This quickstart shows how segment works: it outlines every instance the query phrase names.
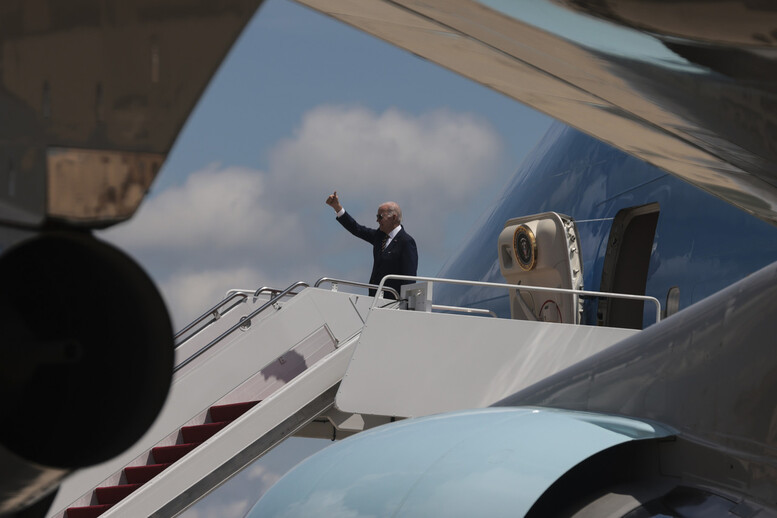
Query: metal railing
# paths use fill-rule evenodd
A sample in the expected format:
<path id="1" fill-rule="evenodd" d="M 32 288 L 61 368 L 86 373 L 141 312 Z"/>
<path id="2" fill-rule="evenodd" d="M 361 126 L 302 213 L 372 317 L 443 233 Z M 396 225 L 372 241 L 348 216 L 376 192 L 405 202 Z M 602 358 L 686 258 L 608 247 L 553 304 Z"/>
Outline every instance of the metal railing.
<path id="1" fill-rule="evenodd" d="M 256 316 L 266 309 L 275 305 L 277 301 L 291 293 L 295 288 L 302 287 L 309 287 L 308 284 L 302 281 L 298 281 L 271 298 L 270 300 L 257 309 L 250 313 L 232 326 L 227 330 L 184 360 L 173 369 L 174 373 L 184 367 L 238 329 L 247 325 Z"/>
<path id="2" fill-rule="evenodd" d="M 234 294 L 239 294 L 252 295 L 254 294 L 256 290 L 252 289 L 231 289 L 227 292 L 226 296 L 230 296 Z"/>
<path id="3" fill-rule="evenodd" d="M 236 289 L 232 289 L 227 292 L 226 298 L 221 301 L 197 318 L 174 335 L 175 347 L 177 348 L 206 328 L 209 324 L 218 320 L 224 315 L 250 296 L 253 296 L 255 300 L 260 294 L 269 292 L 272 297 L 283 291 L 282 289 L 264 286 L 255 290 Z M 212 316 L 213 320 L 179 342 L 178 341 L 184 334 L 209 317 Z M 232 300 L 239 297 L 241 302 L 237 302 L 222 312 L 218 311 Z M 297 293 L 291 292 L 286 295 L 291 296 L 297 295 Z"/>
<path id="4" fill-rule="evenodd" d="M 239 302 L 232 306 L 222 313 L 218 311 L 229 302 L 236 298 L 240 298 L 241 302 L 247 298 L 250 293 L 246 293 L 242 291 L 232 290 L 226 295 L 228 296 L 198 317 L 174 335 L 174 341 L 176 341 L 187 332 L 210 316 L 212 316 L 214 321 L 220 319 L 223 314 L 225 314 L 236 306 Z M 186 339 L 189 339 L 198 333 L 194 333 Z M 176 343 L 176 348 L 180 346 L 182 342 L 177 344 Z"/>
<path id="5" fill-rule="evenodd" d="M 299 281 L 284 289 L 264 286 L 255 290 L 235 289 L 229 290 L 226 297 L 194 320 L 173 336 L 177 348 L 206 328 L 210 323 L 214 322 L 233 309 L 250 296 L 256 298 L 263 293 L 270 293 L 270 300 L 264 304 L 260 308 L 246 316 L 219 336 L 175 367 L 174 372 L 185 366 L 227 336 L 237 329 L 246 327 L 252 318 L 279 301 L 282 297 L 298 295 L 293 290 L 298 287 L 310 287 L 306 282 Z M 399 300 L 399 295 L 395 289 L 371 284 L 327 277 L 322 277 L 314 284 L 315 288 L 325 283 L 332 283 L 335 292 L 338 284 L 360 287 L 391 293 Z M 201 327 L 183 340 L 179 341 L 182 336 L 210 317 L 212 318 L 211 322 Z M 239 297 L 240 301 L 234 303 L 223 312 L 218 311 L 231 302 Z"/>
<path id="6" fill-rule="evenodd" d="M 479 281 L 474 281 L 440 278 L 397 275 L 392 274 L 384 276 L 379 286 L 382 288 L 387 279 L 396 279 L 413 281 L 436 282 L 461 285 L 490 287 L 542 292 L 565 293 L 576 295 L 615 298 L 653 302 L 656 306 L 656 322 L 661 321 L 661 305 L 659 300 L 654 297 L 628 294 L 579 290 L 560 288 L 554 288 L 524 285 L 520 285 L 503 283 L 494 283 Z M 375 308 L 375 302 L 374 300 L 371 309 Z"/>
<path id="7" fill-rule="evenodd" d="M 494 311 L 486 309 L 478 308 L 467 308 L 463 307 L 432 304 L 431 309 L 436 310 L 464 313 L 469 314 L 486 315 L 490 316 L 494 318 L 498 318 L 498 315 Z"/>
<path id="8" fill-rule="evenodd" d="M 313 286 L 317 288 L 324 283 L 330 283 L 333 287 L 333 291 L 336 291 L 336 286 L 339 284 L 358 287 L 362 287 L 372 289 L 376 289 L 376 291 L 385 291 L 393 294 L 399 301 L 399 293 L 393 288 L 381 285 L 377 285 L 347 280 L 338 279 L 327 277 L 321 277 Z"/>
<path id="9" fill-rule="evenodd" d="M 270 293 L 270 296 L 273 297 L 284 291 L 283 289 L 274 288 L 272 287 L 264 286 L 257 289 L 252 292 L 253 297 L 256 298 L 263 293 Z M 299 293 L 291 291 L 284 296 L 294 296 Z"/>

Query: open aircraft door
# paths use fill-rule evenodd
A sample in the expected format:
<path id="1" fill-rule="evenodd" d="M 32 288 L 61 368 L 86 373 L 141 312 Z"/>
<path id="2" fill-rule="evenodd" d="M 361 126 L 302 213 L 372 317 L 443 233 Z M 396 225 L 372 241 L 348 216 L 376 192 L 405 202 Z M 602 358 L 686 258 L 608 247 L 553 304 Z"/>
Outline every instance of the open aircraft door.
<path id="1" fill-rule="evenodd" d="M 579 290 L 583 289 L 582 263 L 577 228 L 572 218 L 552 212 L 511 219 L 507 221 L 498 239 L 498 251 L 501 273 L 509 283 L 530 286 Z M 515 319 L 534 320 L 576 324 L 580 322 L 582 311 L 582 302 L 578 295 L 549 291 L 510 289 L 511 316 Z"/>

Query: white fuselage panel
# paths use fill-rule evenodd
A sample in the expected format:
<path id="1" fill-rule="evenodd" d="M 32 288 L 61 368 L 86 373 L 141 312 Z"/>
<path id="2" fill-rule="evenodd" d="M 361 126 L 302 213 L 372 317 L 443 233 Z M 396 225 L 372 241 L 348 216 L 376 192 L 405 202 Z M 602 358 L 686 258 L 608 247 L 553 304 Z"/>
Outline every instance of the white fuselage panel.
<path id="1" fill-rule="evenodd" d="M 495 319 L 434 313 L 373 309 L 368 318 L 336 398 L 336 407 L 344 412 L 401 417 L 415 417 L 462 409 L 486 407 L 513 393 L 566 368 L 638 332 L 634 330 L 527 321 Z"/>

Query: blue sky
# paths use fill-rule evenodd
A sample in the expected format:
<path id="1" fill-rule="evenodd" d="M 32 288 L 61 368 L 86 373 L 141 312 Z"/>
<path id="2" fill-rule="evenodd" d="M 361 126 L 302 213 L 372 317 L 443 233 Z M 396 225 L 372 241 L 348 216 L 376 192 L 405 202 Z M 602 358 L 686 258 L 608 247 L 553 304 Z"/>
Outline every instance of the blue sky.
<path id="1" fill-rule="evenodd" d="M 178 329 L 220 299 L 229 288 L 284 287 L 299 279 L 311 282 L 322 276 L 367 280 L 371 265 L 371 247 L 346 233 L 336 222 L 324 199 L 336 189 L 344 206 L 363 224 L 373 224 L 377 205 L 391 199 L 402 205 L 405 227 L 419 245 L 419 275 L 435 275 L 551 124 L 551 119 L 453 73 L 288 0 L 267 0 L 242 34 L 186 124 L 144 204 L 133 219 L 99 234 L 136 257 L 160 287 Z M 277 449 L 182 515 L 190 518 L 242 516 L 269 482 L 326 442 L 297 439 Z"/>

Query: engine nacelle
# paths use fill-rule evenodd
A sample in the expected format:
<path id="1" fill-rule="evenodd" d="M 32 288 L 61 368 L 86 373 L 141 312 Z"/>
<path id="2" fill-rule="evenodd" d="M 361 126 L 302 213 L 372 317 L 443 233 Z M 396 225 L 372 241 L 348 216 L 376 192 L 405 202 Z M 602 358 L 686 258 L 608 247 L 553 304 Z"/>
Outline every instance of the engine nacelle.
<path id="1" fill-rule="evenodd" d="M 17 244 L 0 256 L 0 399 L 3 403 L 3 418 L 0 433 L 0 514 L 25 508 L 55 490 L 60 480 L 74 469 L 106 461 L 134 444 L 154 421 L 166 398 L 172 378 L 173 356 L 173 334 L 169 315 L 158 291 L 144 271 L 124 253 L 84 232 L 54 232 L 41 234 Z"/>

